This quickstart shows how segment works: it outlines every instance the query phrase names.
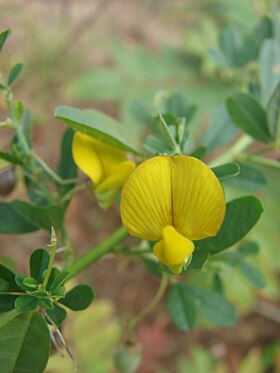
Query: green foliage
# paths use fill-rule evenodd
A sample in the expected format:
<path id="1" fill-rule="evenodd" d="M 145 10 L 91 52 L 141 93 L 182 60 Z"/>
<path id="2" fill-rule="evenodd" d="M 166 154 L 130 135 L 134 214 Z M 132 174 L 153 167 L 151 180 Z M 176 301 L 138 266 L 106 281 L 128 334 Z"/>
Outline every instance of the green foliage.
<path id="1" fill-rule="evenodd" d="M 91 304 L 95 296 L 93 291 L 91 287 L 87 285 L 78 285 L 65 294 L 64 298 L 60 300 L 60 303 L 68 307 L 73 310 L 78 311 L 85 309 Z"/>
<path id="2" fill-rule="evenodd" d="M 23 217 L 16 211 L 11 203 L 0 202 L 0 232 L 3 233 L 27 233 L 36 231 L 38 228 Z"/>
<path id="3" fill-rule="evenodd" d="M 197 248 L 201 250 L 206 250 L 213 254 L 226 249 L 242 239 L 252 228 L 257 222 L 263 211 L 263 207 L 259 200 L 251 196 L 243 197 L 232 201 L 227 204 L 226 215 L 223 223 L 218 233 L 215 237 L 207 238 L 196 242 Z"/>
<path id="4" fill-rule="evenodd" d="M 194 325 L 196 320 L 196 314 L 198 314 L 210 322 L 218 325 L 229 326 L 233 325 L 235 322 L 237 317 L 234 309 L 230 303 L 219 293 L 192 286 L 181 283 L 173 285 L 170 291 L 168 299 L 168 308 L 171 318 L 178 328 L 186 331 Z"/>
<path id="5" fill-rule="evenodd" d="M 20 74 L 23 68 L 23 64 L 19 63 L 14 66 L 13 67 L 10 72 L 8 78 L 8 86 L 11 86 L 18 77 Z"/>
<path id="6" fill-rule="evenodd" d="M 235 163 L 228 163 L 226 164 L 212 168 L 212 170 L 214 173 L 218 178 L 221 181 L 227 180 L 239 175 L 240 171 L 240 167 L 239 164 Z"/>
<path id="7" fill-rule="evenodd" d="M 272 141 L 272 138 L 269 131 L 265 110 L 261 106 L 256 99 L 248 95 L 242 93 L 238 93 L 231 97 L 227 101 L 227 107 L 230 115 L 235 124 L 242 129 L 247 133 L 254 138 L 263 142 L 268 143 Z"/>
<path id="8" fill-rule="evenodd" d="M 182 330 L 186 331 L 193 327 L 195 323 L 196 319 L 196 310 L 195 305 L 192 298 L 189 294 L 184 285 L 180 284 L 174 284 L 170 290 L 168 298 L 168 310 L 171 318 L 175 325 Z"/>
<path id="9" fill-rule="evenodd" d="M 50 335 L 45 321 L 39 313 L 35 312 L 29 312 L 15 317 L 5 322 L 0 324 L 0 358 L 2 371 L 6 373 L 14 373 L 18 372 L 29 373 L 42 373 L 45 369 L 49 358 L 50 350 Z"/>
<path id="10" fill-rule="evenodd" d="M 1 51 L 7 39 L 11 32 L 9 29 L 7 30 L 6 30 L 0 33 L 0 51 Z"/>
<path id="11" fill-rule="evenodd" d="M 73 128 L 81 131 L 104 142 L 117 147 L 137 154 L 141 153 L 139 146 L 134 140 L 134 136 L 129 129 L 114 119 L 100 112 L 93 110 L 82 111 L 82 110 L 64 106 L 65 107 L 57 107 L 55 114 L 56 118 L 57 118 Z"/>
<path id="12" fill-rule="evenodd" d="M 32 253 L 30 257 L 30 266 L 29 264 L 30 270 L 30 275 L 39 282 L 42 282 L 44 273 L 47 269 L 49 264 L 50 258 L 50 256 L 48 252 L 44 249 L 39 248 Z"/>
<path id="13" fill-rule="evenodd" d="M 238 176 L 236 178 L 229 180 L 226 181 L 227 185 L 230 185 L 235 187 L 239 189 L 251 192 L 254 192 L 264 188 L 266 184 L 266 179 L 265 174 L 261 172 L 258 168 L 250 166 L 247 164 L 240 164 L 240 172 Z"/>

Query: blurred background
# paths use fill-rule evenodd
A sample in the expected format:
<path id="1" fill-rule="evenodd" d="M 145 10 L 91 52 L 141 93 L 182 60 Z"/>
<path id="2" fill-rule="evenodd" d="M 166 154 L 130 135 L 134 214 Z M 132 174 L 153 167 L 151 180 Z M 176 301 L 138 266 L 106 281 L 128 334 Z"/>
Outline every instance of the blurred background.
<path id="1" fill-rule="evenodd" d="M 189 102 L 199 105 L 191 128 L 194 143 L 207 143 L 215 153 L 217 145 L 222 146 L 235 135 L 237 130 L 229 123 L 225 132 L 219 127 L 220 107 L 229 93 L 240 87 L 240 76 L 249 72 L 241 68 L 236 74 L 230 69 L 221 69 L 210 55 L 209 50 L 217 48 L 219 34 L 224 27 L 231 26 L 246 34 L 251 33 L 260 17 L 271 14 L 271 1 L 261 0 L 71 0 L 0 0 L 1 31 L 10 27 L 12 34 L 0 57 L 1 69 L 5 75 L 16 62 L 24 62 L 24 72 L 15 84 L 14 92 L 17 98 L 23 100 L 32 113 L 34 147 L 45 161 L 53 167 L 58 160 L 60 139 L 65 127 L 52 116 L 57 105 L 69 105 L 80 108 L 96 108 L 125 122 L 141 133 L 146 112 L 152 111 L 160 98 L 169 92 L 180 94 Z M 258 241 L 261 251 L 254 261 L 266 278 L 267 286 L 259 291 L 235 268 L 230 268 L 223 274 L 228 298 L 237 306 L 240 317 L 234 328 L 215 328 L 203 323 L 194 330 L 186 333 L 176 330 L 168 317 L 164 300 L 138 327 L 138 336 L 143 348 L 144 360 L 138 371 L 142 373 L 206 373 L 265 373 L 280 372 L 280 308 L 279 285 L 280 261 L 279 248 L 280 226 L 279 172 L 264 169 L 264 178 L 242 188 L 228 190 L 233 197 L 255 192 L 265 204 L 265 212 L 250 238 Z M 97 300 L 91 308 L 68 319 L 64 333 L 84 373 L 114 373 L 113 355 L 122 339 L 122 329 L 128 319 L 151 299 L 158 285 L 158 281 L 137 258 L 118 258 L 109 255 L 80 276 L 81 280 L 91 282 L 96 292 Z M 88 191 L 75 196 L 67 213 L 67 226 L 74 246 L 78 254 L 108 235 L 121 224 L 117 207 L 112 207 L 106 212 L 100 210 Z M 40 232 L 22 236 L 1 235 L 0 240 L 0 255 L 9 254 L 16 260 L 20 271 L 25 272 L 28 266 L 27 258 L 34 248 L 47 245 L 49 238 L 45 233 Z M 53 355 L 47 373 L 71 372 L 72 361 Z M 0 148 L 5 149 L 10 133 L 1 129 Z M 7 200 L 25 196 L 23 189 L 19 184 Z M 0 116 L 5 118 L 5 104 L 0 100 Z"/>

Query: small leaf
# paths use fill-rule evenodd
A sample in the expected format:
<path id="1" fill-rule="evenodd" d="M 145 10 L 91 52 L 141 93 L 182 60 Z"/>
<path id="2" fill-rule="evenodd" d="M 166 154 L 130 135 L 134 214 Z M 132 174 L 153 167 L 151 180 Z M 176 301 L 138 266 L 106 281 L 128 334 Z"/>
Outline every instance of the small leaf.
<path id="1" fill-rule="evenodd" d="M 270 132 L 271 136 L 275 141 L 279 140 L 280 134 L 280 114 L 279 116 L 280 110 L 280 82 L 279 80 L 278 84 L 270 98 L 267 107 L 267 113 L 268 125 Z"/>
<path id="2" fill-rule="evenodd" d="M 66 290 L 65 286 L 61 286 L 59 287 L 55 290 L 52 292 L 52 296 L 59 298 L 64 298 L 65 296 Z"/>
<path id="3" fill-rule="evenodd" d="M 221 182 L 222 181 L 232 178 L 238 175 L 240 171 L 240 166 L 236 163 L 228 163 L 212 168 L 212 170 Z"/>
<path id="4" fill-rule="evenodd" d="M 254 138 L 260 141 L 267 143 L 271 142 L 272 138 L 269 131 L 267 122 L 266 113 L 257 100 L 250 96 L 243 93 L 238 93 L 231 97 L 227 101 L 227 108 L 230 115 L 235 124 L 243 130 L 248 134 Z"/>
<path id="5" fill-rule="evenodd" d="M 64 209 L 60 206 L 59 206 L 37 207 L 27 202 L 20 200 L 15 200 L 11 202 L 11 204 L 18 214 L 38 228 L 42 228 L 48 231 L 50 230 L 51 226 L 54 226 L 58 231 L 61 226 L 64 216 Z"/>
<path id="6" fill-rule="evenodd" d="M 186 289 L 193 298 L 197 309 L 203 318 L 217 325 L 230 326 L 234 325 L 237 319 L 236 313 L 233 307 L 222 295 L 212 291 L 207 290 L 192 286 L 186 285 Z"/>
<path id="7" fill-rule="evenodd" d="M 158 261 L 152 259 L 147 257 L 142 256 L 141 259 L 143 262 L 146 268 L 152 273 L 156 276 L 160 277 L 162 276 L 162 272 L 161 267 Z"/>
<path id="8" fill-rule="evenodd" d="M 6 312 L 14 309 L 15 307 L 15 302 L 18 296 L 19 295 L 5 294 L 0 294 L 0 312 Z M 1 339 L 1 335 L 0 337 Z"/>
<path id="9" fill-rule="evenodd" d="M 266 281 L 262 273 L 256 268 L 247 262 L 242 262 L 239 264 L 239 268 L 242 273 L 251 284 L 255 287 L 259 289 L 265 287 L 266 283 Z"/>
<path id="10" fill-rule="evenodd" d="M 139 144 L 137 143 L 134 135 L 129 128 L 116 120 L 98 111 L 90 110 L 85 111 L 65 106 L 56 107 L 55 117 L 70 126 L 70 127 L 83 132 L 99 140 L 111 145 L 136 154 L 140 154 L 141 150 Z"/>
<path id="11" fill-rule="evenodd" d="M 28 291 L 26 292 L 34 297 L 40 298 L 44 298 L 48 296 L 48 292 L 44 290 L 30 290 L 32 291 Z"/>
<path id="12" fill-rule="evenodd" d="M 53 267 L 51 270 L 51 273 L 49 278 L 48 281 L 46 288 L 49 292 L 50 290 L 52 285 L 55 279 L 59 273 L 60 272 L 57 268 Z M 42 274 L 42 278 L 43 280 L 46 273 L 46 271 L 44 271 L 44 273 Z"/>
<path id="13" fill-rule="evenodd" d="M 70 277 L 70 273 L 67 271 L 62 271 L 61 273 L 60 271 L 54 279 L 50 288 L 50 290 L 52 293 L 54 292 L 64 284 L 67 279 L 68 278 Z"/>
<path id="14" fill-rule="evenodd" d="M 93 291 L 91 287 L 87 285 L 78 285 L 65 294 L 65 298 L 61 299 L 59 302 L 66 306 L 75 311 L 83 310 L 87 308 L 91 303 L 93 300 L 95 296 Z"/>
<path id="15" fill-rule="evenodd" d="M 196 158 L 201 159 L 206 155 L 208 150 L 207 147 L 203 146 L 201 146 L 199 147 L 192 151 L 193 152 L 189 155 Z"/>
<path id="16" fill-rule="evenodd" d="M 43 373 L 46 367 L 50 353 L 50 334 L 46 323 L 43 317 L 37 312 L 31 312 L 22 314 L 14 318 L 0 328 L 0 351 L 1 371 L 4 373 L 16 373 L 20 372 L 25 373 Z"/>
<path id="17" fill-rule="evenodd" d="M 179 329 L 186 331 L 190 329 L 195 323 L 196 319 L 196 313 L 195 306 L 192 299 L 189 294 L 186 288 L 183 284 L 176 284 L 171 287 L 168 297 L 168 311 L 170 315 L 172 320 Z"/>
<path id="18" fill-rule="evenodd" d="M 44 298 L 37 301 L 47 310 L 51 310 L 54 309 L 54 305 L 52 301 L 51 300 L 47 298 Z"/>
<path id="19" fill-rule="evenodd" d="M 229 180 L 226 181 L 226 184 L 238 188 L 242 190 L 253 192 L 257 191 L 263 188 L 266 184 L 266 178 L 264 174 L 259 170 L 255 167 L 250 166 L 246 164 L 241 164 L 240 167 L 240 173 L 236 178 Z"/>
<path id="20" fill-rule="evenodd" d="M 49 254 L 45 249 L 39 248 L 32 253 L 30 257 L 30 275 L 34 278 L 39 282 L 41 283 L 43 280 L 43 274 L 45 270 L 47 270 L 50 258 Z"/>
<path id="21" fill-rule="evenodd" d="M 0 34 L 0 51 L 1 51 L 7 39 L 11 32 L 9 29 L 7 30 L 6 30 L 1 33 Z"/>
<path id="22" fill-rule="evenodd" d="M 39 229 L 34 225 L 32 224 L 22 216 L 15 210 L 11 203 L 6 203 L 0 202 L 0 233 L 16 234 L 23 233 L 27 233 L 35 231 Z"/>
<path id="23" fill-rule="evenodd" d="M 39 300 L 36 298 L 32 296 L 27 295 L 23 295 L 18 297 L 15 302 L 15 308 L 16 308 L 18 312 L 27 312 L 32 311 L 36 309 L 39 303 Z"/>
<path id="24" fill-rule="evenodd" d="M 73 129 L 72 128 L 68 128 L 65 132 L 61 143 L 60 150 L 60 158 L 58 166 L 58 173 L 61 178 L 66 180 L 69 179 L 75 178 L 77 174 L 77 167 L 73 159 L 72 152 L 72 141 L 74 133 Z M 70 189 L 75 185 L 73 184 L 69 184 L 71 185 L 64 186 L 60 186 L 60 189 L 65 192 L 66 191 Z"/>
<path id="25" fill-rule="evenodd" d="M 200 250 L 195 250 L 192 256 L 192 258 L 190 263 L 184 271 L 184 272 L 199 271 L 201 270 L 204 265 L 207 261 L 209 257 L 209 252 Z"/>
<path id="26" fill-rule="evenodd" d="M 244 255 L 257 255 L 259 252 L 259 247 L 258 243 L 257 243 L 253 241 L 243 241 L 239 247 L 238 246 L 238 251 Z"/>
<path id="27" fill-rule="evenodd" d="M 25 285 L 29 287 L 30 288 L 38 288 L 38 284 L 39 285 L 37 280 L 32 277 L 31 277 L 28 276 L 24 278 L 23 283 Z"/>
<path id="28" fill-rule="evenodd" d="M 58 328 L 66 318 L 67 317 L 67 313 L 65 309 L 55 304 L 53 309 L 48 309 L 47 312 L 48 315 L 55 324 Z"/>
<path id="29" fill-rule="evenodd" d="M 280 50 L 277 40 L 268 39 L 264 41 L 261 47 L 259 60 L 260 82 L 262 103 L 266 107 L 272 96 L 280 80 L 280 75 L 278 67 L 280 63 Z"/>
<path id="30" fill-rule="evenodd" d="M 15 281 L 15 273 L 13 272 L 9 269 L 1 264 L 0 265 L 0 292 L 7 292 L 20 291 L 20 290 Z"/>
<path id="31" fill-rule="evenodd" d="M 24 291 L 32 291 L 34 290 L 33 287 L 29 287 L 29 286 L 24 284 L 24 280 L 29 276 L 27 276 L 23 274 L 16 274 L 15 279 L 16 284 Z"/>
<path id="32" fill-rule="evenodd" d="M 8 86 L 11 86 L 13 83 L 17 78 L 21 72 L 23 68 L 23 64 L 19 63 L 14 66 L 13 67 L 10 72 L 8 78 Z"/>
<path id="33" fill-rule="evenodd" d="M 218 273 L 215 273 L 213 279 L 212 287 L 213 291 L 217 293 L 222 295 L 223 293 L 223 284 L 221 278 Z"/>
<path id="34" fill-rule="evenodd" d="M 216 236 L 197 241 L 196 244 L 200 249 L 208 251 L 213 254 L 222 251 L 236 243 L 248 233 L 258 221 L 263 211 L 262 203 L 254 197 L 250 196 L 242 197 L 227 203 L 226 214 L 223 224 Z"/>
<path id="35" fill-rule="evenodd" d="M 9 162 L 14 164 L 18 164 L 22 165 L 23 163 L 21 159 L 9 153 L 4 152 L 0 151 L 0 158 L 5 160 Z"/>

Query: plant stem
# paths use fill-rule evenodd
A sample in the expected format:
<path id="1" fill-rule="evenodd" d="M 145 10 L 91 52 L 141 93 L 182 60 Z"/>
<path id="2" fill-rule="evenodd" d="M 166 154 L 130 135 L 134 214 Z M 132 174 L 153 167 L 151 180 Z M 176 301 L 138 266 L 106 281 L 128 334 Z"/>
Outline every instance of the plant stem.
<path id="1" fill-rule="evenodd" d="M 47 290 L 46 289 L 53 265 L 56 251 L 57 245 L 57 239 L 54 228 L 52 226 L 51 231 L 51 243 L 48 245 L 51 249 L 50 260 L 48 266 L 41 289 L 43 290 Z"/>
<path id="2" fill-rule="evenodd" d="M 269 159 L 261 156 L 255 155 L 253 155 L 242 153 L 240 155 L 239 153 L 239 158 L 243 160 L 250 161 L 261 165 L 280 169 L 280 162 L 276 160 L 272 159 Z"/>
<path id="3" fill-rule="evenodd" d="M 245 134 L 240 137 L 227 151 L 213 160 L 207 165 L 210 167 L 214 167 L 224 163 L 230 162 L 232 161 L 242 152 L 254 141 L 251 137 Z"/>
<path id="4" fill-rule="evenodd" d="M 88 250 L 87 252 L 76 259 L 73 264 L 69 266 L 66 270 L 70 272 L 70 278 L 74 277 L 101 257 L 114 249 L 116 245 L 123 241 L 128 235 L 128 233 L 124 227 L 120 227 L 110 236 L 100 243 L 93 247 Z"/>
<path id="5" fill-rule="evenodd" d="M 167 287 L 169 279 L 169 277 L 166 273 L 162 273 L 162 275 L 160 285 L 155 295 L 149 304 L 145 307 L 137 314 L 131 319 L 128 325 L 128 342 L 133 342 L 135 338 L 135 329 L 138 323 L 148 315 L 155 307 L 159 302 L 163 296 Z"/>

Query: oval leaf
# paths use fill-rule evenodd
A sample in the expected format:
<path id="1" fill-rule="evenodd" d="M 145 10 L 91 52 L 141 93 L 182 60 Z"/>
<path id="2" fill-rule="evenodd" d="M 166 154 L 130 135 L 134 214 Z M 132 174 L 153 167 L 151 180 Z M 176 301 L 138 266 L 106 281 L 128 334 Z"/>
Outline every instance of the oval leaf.
<path id="1" fill-rule="evenodd" d="M 212 170 L 220 181 L 223 181 L 234 177 L 240 174 L 240 168 L 239 164 L 235 163 L 228 163 L 226 164 L 225 164 L 212 168 Z"/>
<path id="2" fill-rule="evenodd" d="M 74 129 L 84 132 L 91 136 L 111 145 L 136 154 L 140 154 L 141 150 L 129 128 L 120 123 L 116 120 L 98 111 L 90 110 L 85 111 L 65 106 L 57 107 L 54 116 Z"/>
<path id="3" fill-rule="evenodd" d="M 23 64 L 19 63 L 14 66 L 13 67 L 10 72 L 8 78 L 8 86 L 11 86 L 13 83 L 17 78 L 20 74 L 23 68 Z"/>
<path id="4" fill-rule="evenodd" d="M 225 326 L 231 326 L 237 321 L 237 316 L 235 310 L 231 304 L 220 294 L 216 292 L 203 289 L 192 286 L 186 285 L 186 288 L 189 293 L 194 298 L 197 309 L 201 316 L 207 320 L 215 324 Z"/>
<path id="5" fill-rule="evenodd" d="M 263 211 L 262 203 L 256 198 L 251 196 L 247 196 L 232 201 L 227 204 L 225 219 L 217 235 L 214 237 L 207 238 L 196 242 L 196 246 L 200 249 L 208 251 L 213 254 L 221 251 L 231 246 L 243 238 L 253 227 L 257 222 Z"/>
<path id="6" fill-rule="evenodd" d="M 22 312 L 27 312 L 35 310 L 39 303 L 39 299 L 28 295 L 23 295 L 25 296 L 20 296 L 16 299 L 15 303 L 15 307 L 17 311 Z"/>
<path id="7" fill-rule="evenodd" d="M 15 210 L 11 203 L 6 203 L 0 202 L 0 233 L 4 233 L 13 234 L 34 232 L 34 231 L 38 230 L 38 228 L 27 220 Z"/>
<path id="8" fill-rule="evenodd" d="M 40 283 L 43 279 L 43 274 L 45 270 L 47 270 L 50 258 L 50 256 L 48 252 L 44 249 L 38 248 L 40 249 L 35 250 L 30 257 L 30 275 Z"/>
<path id="9" fill-rule="evenodd" d="M 266 183 L 266 177 L 261 171 L 254 167 L 247 165 L 240 165 L 240 173 L 236 178 L 229 180 L 226 181 L 226 184 L 233 186 L 239 189 L 248 191 L 252 192 L 257 191 L 264 187 Z"/>
<path id="10" fill-rule="evenodd" d="M 66 293 L 65 298 L 60 300 L 59 302 L 73 310 L 77 311 L 86 309 L 91 303 L 93 300 L 95 295 L 91 287 L 87 285 L 81 285 L 74 287 L 73 289 Z"/>
<path id="11" fill-rule="evenodd" d="M 174 284 L 170 290 L 168 298 L 168 310 L 172 320 L 179 329 L 186 331 L 190 329 L 195 323 L 196 319 L 196 313 L 195 306 L 185 286 L 181 284 Z"/>
<path id="12" fill-rule="evenodd" d="M 261 288 L 265 287 L 266 283 L 266 281 L 262 273 L 256 268 L 250 264 L 246 262 L 241 262 L 239 266 L 239 268 L 242 273 L 246 278 L 253 286 L 257 288 Z"/>
<path id="13" fill-rule="evenodd" d="M 248 134 L 254 138 L 260 141 L 267 143 L 271 142 L 272 138 L 269 131 L 267 122 L 266 113 L 259 103 L 252 97 L 243 93 L 238 93 L 231 97 L 227 101 L 227 108 L 230 115 L 235 124 L 242 129 Z"/>
<path id="14" fill-rule="evenodd" d="M 11 32 L 9 29 L 7 30 L 6 30 L 1 33 L 0 34 L 0 51 L 1 51 L 7 39 Z"/>
<path id="15" fill-rule="evenodd" d="M 0 328 L 0 361 L 1 371 L 7 373 L 42 373 L 45 369 L 49 358 L 50 350 L 50 334 L 46 322 L 40 314 L 36 312 L 22 314 L 11 320 Z"/>

